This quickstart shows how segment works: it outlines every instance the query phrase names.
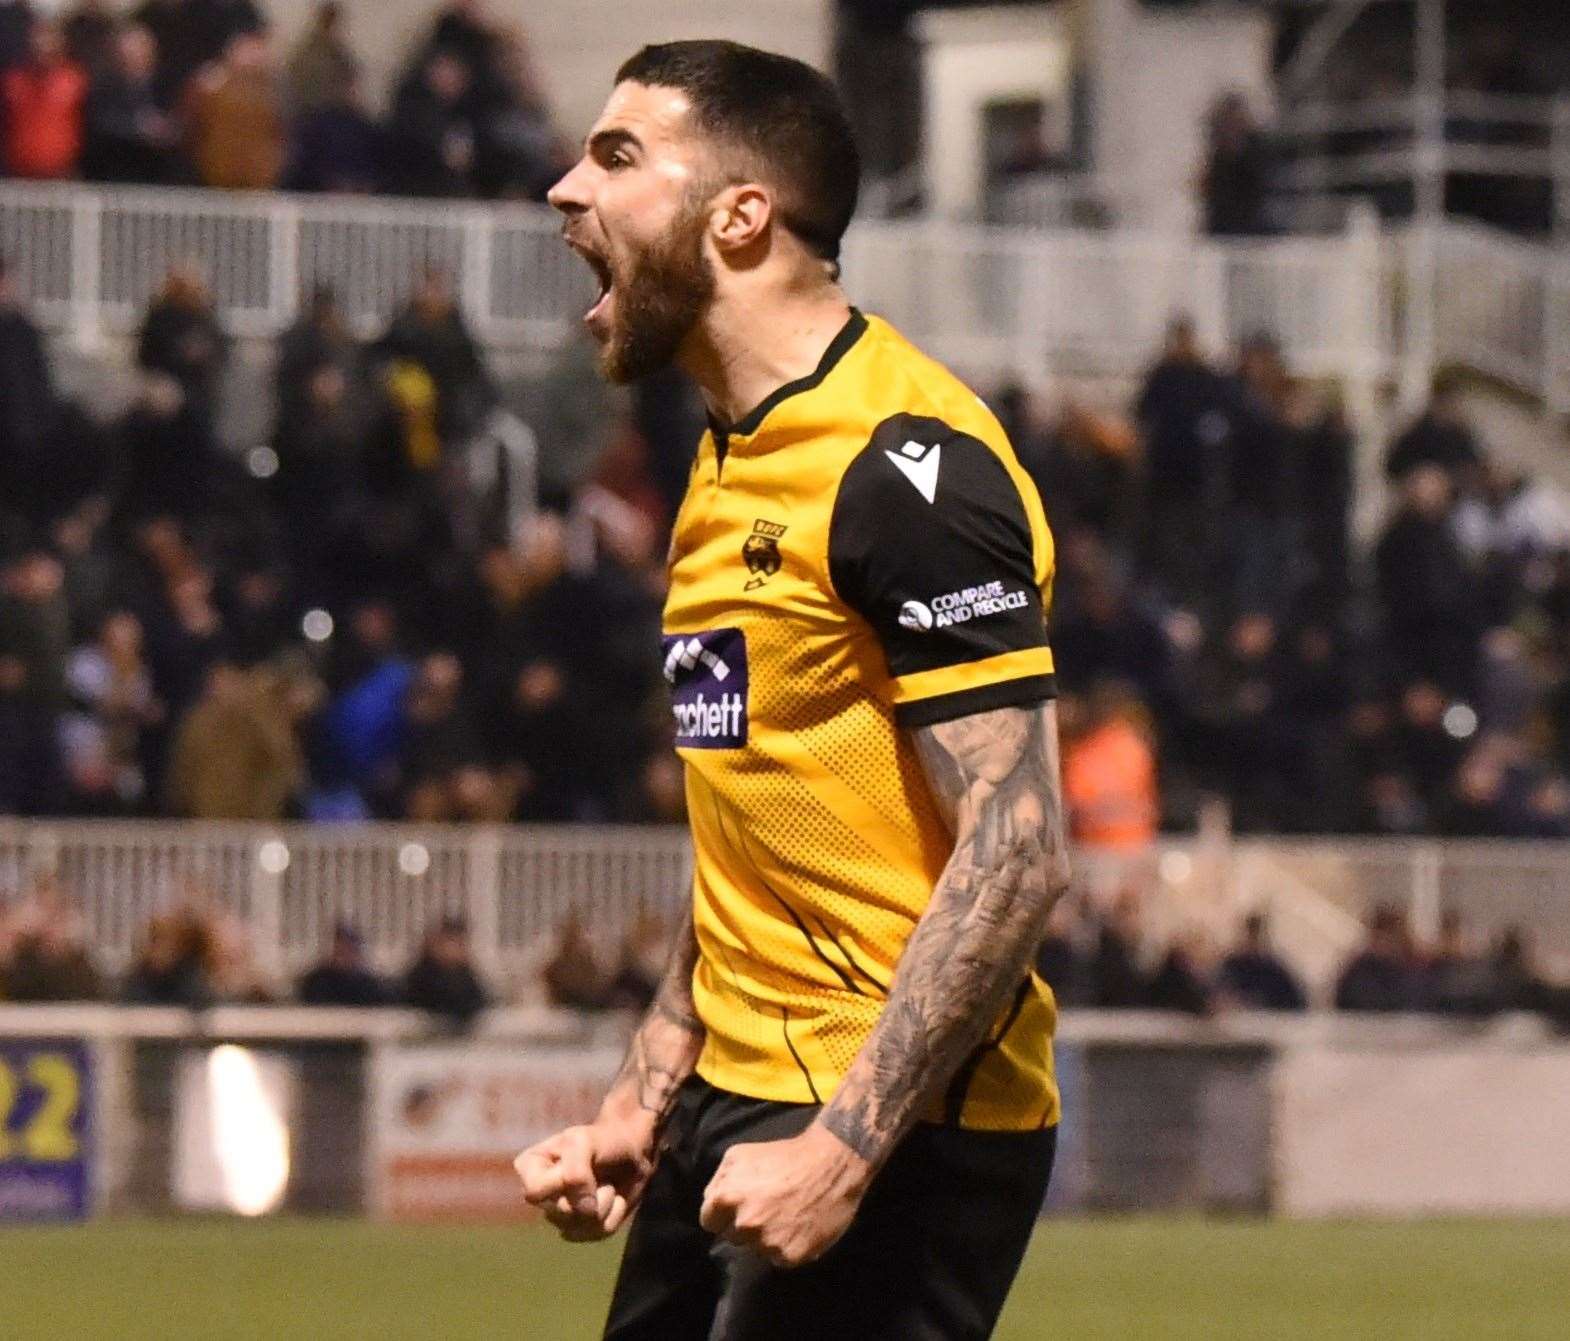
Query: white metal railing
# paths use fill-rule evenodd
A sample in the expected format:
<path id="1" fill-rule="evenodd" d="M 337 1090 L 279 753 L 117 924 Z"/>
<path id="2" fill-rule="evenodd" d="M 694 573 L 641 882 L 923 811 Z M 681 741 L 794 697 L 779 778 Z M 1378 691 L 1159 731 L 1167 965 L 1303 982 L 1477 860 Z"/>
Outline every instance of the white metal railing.
<path id="1" fill-rule="evenodd" d="M 317 959 L 341 919 L 360 929 L 373 962 L 388 972 L 405 964 L 428 926 L 449 913 L 466 917 L 477 960 L 491 973 L 520 976 L 538 968 L 564 918 L 575 914 L 589 936 L 608 951 L 616 946 L 644 909 L 671 921 L 690 893 L 691 857 L 685 829 L 665 827 L 309 825 L 0 821 L 0 914 L 50 872 L 85 918 L 95 957 L 113 974 L 129 967 L 148 919 L 163 909 L 193 903 L 231 916 L 247 931 L 258 966 L 273 977 L 293 975 Z M 1196 925 L 1224 944 L 1241 910 L 1268 907 L 1282 937 L 1316 981 L 1326 976 L 1360 938 L 1356 924 L 1378 903 L 1404 907 L 1421 936 L 1432 937 L 1442 908 L 1461 908 L 1481 936 L 1515 925 L 1526 927 L 1551 967 L 1570 971 L 1570 843 L 1254 838 L 1220 841 L 1214 837 L 1166 840 L 1149 855 L 1107 863 L 1081 853 L 1074 862 L 1081 889 L 1105 904 L 1123 888 L 1141 889 L 1157 940 Z"/>
<path id="2" fill-rule="evenodd" d="M 0 242 L 22 293 L 42 323 L 90 343 L 100 335 L 132 332 L 171 264 L 190 263 L 206 275 L 223 321 L 238 336 L 272 336 L 286 329 L 315 285 L 332 283 L 350 319 L 368 333 L 402 304 L 423 268 L 439 265 L 454 275 L 467 316 L 479 339 L 501 346 L 552 347 L 573 332 L 591 295 L 587 270 L 560 242 L 553 212 L 542 207 L 0 183 Z M 1189 310 L 1218 347 L 1253 327 L 1275 330 L 1297 366 L 1312 374 L 1382 374 L 1392 365 L 1391 298 L 1377 234 L 1355 230 L 1343 236 L 1229 244 L 1179 236 L 867 220 L 858 223 L 847 240 L 845 265 L 850 291 L 863 306 L 887 316 L 938 354 L 977 372 L 1015 372 L 1031 378 L 1059 366 L 1124 376 L 1148 359 L 1173 311 Z"/>

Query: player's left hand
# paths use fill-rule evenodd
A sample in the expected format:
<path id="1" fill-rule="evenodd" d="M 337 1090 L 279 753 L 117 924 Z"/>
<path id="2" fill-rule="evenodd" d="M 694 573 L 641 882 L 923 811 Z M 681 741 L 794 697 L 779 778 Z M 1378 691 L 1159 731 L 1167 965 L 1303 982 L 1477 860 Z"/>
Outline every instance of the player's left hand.
<path id="1" fill-rule="evenodd" d="M 771 1142 L 737 1144 L 728 1149 L 706 1190 L 699 1220 L 704 1229 L 728 1241 L 754 1250 L 774 1265 L 788 1268 L 808 1263 L 823 1255 L 849 1228 L 872 1177 L 871 1165 L 831 1133 L 815 1122 L 797 1137 Z"/>

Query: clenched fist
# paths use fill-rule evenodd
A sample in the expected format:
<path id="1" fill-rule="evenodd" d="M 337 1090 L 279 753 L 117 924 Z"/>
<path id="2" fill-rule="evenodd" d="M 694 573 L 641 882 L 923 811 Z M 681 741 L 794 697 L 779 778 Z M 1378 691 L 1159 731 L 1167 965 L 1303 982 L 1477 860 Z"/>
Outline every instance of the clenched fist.
<path id="1" fill-rule="evenodd" d="M 589 1242 L 614 1235 L 635 1208 L 654 1169 L 656 1158 L 655 1126 L 651 1120 L 602 1118 L 592 1123 L 569 1128 L 522 1152 L 515 1161 L 526 1200 L 540 1209 L 568 1242 Z"/>
<path id="2" fill-rule="evenodd" d="M 871 1180 L 871 1165 L 816 1122 L 796 1137 L 772 1142 L 736 1144 L 727 1151 L 706 1190 L 700 1217 L 703 1228 L 729 1241 L 755 1250 L 777 1267 L 795 1267 L 821 1257 L 848 1230 Z"/>

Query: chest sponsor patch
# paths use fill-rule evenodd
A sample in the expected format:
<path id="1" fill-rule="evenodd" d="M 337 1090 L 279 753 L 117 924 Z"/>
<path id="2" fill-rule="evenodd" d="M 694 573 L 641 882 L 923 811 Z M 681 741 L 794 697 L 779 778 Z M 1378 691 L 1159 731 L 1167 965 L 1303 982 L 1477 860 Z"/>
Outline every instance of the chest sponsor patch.
<path id="1" fill-rule="evenodd" d="M 692 634 L 667 635 L 662 638 L 664 675 L 670 686 L 677 747 L 695 749 L 733 749 L 746 745 L 748 734 L 748 668 L 745 636 L 740 629 L 723 628 Z"/>

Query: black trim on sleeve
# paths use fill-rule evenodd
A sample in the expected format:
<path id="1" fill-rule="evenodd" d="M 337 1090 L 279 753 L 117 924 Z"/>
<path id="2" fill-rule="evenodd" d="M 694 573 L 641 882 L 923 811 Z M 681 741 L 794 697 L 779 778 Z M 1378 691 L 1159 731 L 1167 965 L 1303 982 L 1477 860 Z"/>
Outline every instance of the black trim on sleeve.
<path id="1" fill-rule="evenodd" d="M 1056 683 L 1054 674 L 1043 674 L 995 683 L 896 705 L 895 720 L 902 728 L 919 728 L 1007 707 L 1028 706 L 1057 697 Z"/>

